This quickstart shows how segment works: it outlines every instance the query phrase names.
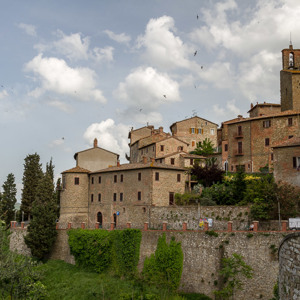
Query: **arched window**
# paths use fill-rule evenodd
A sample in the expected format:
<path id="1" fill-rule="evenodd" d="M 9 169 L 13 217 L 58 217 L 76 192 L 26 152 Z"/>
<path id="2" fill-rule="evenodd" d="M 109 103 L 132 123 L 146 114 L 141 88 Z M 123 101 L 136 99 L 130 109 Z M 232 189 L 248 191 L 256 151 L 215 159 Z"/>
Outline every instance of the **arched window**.
<path id="1" fill-rule="evenodd" d="M 99 212 L 97 214 L 97 222 L 99 222 L 99 228 L 102 228 L 103 218 L 102 214 L 103 213 Z"/>
<path id="2" fill-rule="evenodd" d="M 294 54 L 295 53 L 291 52 L 289 54 L 289 67 L 294 67 Z"/>

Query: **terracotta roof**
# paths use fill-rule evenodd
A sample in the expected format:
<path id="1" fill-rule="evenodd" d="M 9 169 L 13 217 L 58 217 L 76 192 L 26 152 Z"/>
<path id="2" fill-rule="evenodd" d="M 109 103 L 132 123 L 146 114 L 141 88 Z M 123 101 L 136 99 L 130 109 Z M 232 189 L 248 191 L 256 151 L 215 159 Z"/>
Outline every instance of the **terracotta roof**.
<path id="1" fill-rule="evenodd" d="M 133 130 L 133 128 L 132 126 L 132 130 L 129 131 L 128 138 L 130 139 L 131 138 L 131 134 L 132 132 L 140 130 L 144 128 L 147 128 L 151 130 L 155 128 L 154 127 L 153 125 L 150 125 L 146 126 L 139 128 Z"/>
<path id="2" fill-rule="evenodd" d="M 163 139 L 157 141 L 153 141 L 148 144 L 143 145 L 143 143 L 140 147 L 139 145 L 139 149 L 143 148 L 150 145 L 158 143 L 165 141 L 169 139 L 175 139 L 179 141 L 188 145 L 190 144 L 186 142 L 181 140 L 181 139 L 178 138 L 173 136 L 166 136 L 168 137 L 164 137 Z"/>
<path id="3" fill-rule="evenodd" d="M 199 155 L 187 153 L 185 154 L 180 155 L 185 158 L 202 159 L 206 159 L 206 157 Z"/>
<path id="4" fill-rule="evenodd" d="M 150 168 L 157 169 L 163 169 L 176 170 L 185 171 L 185 169 L 177 166 L 171 165 L 167 165 L 154 162 L 149 162 L 145 164 L 143 163 L 137 163 L 125 164 L 104 169 L 92 172 L 90 172 L 91 174 L 100 173 L 113 172 L 131 170 L 146 169 Z"/>
<path id="5" fill-rule="evenodd" d="M 236 119 L 224 122 L 222 123 L 227 124 L 231 124 L 240 123 L 248 121 L 264 119 L 269 119 L 278 117 L 294 115 L 298 115 L 300 114 L 300 110 L 288 110 L 282 112 L 269 115 L 260 116 L 249 118 L 245 118 L 238 120 L 236 120 Z M 235 120 L 237 121 L 234 121 Z"/>
<path id="6" fill-rule="evenodd" d="M 281 104 L 272 103 L 268 103 L 264 102 L 265 103 L 258 103 L 251 108 L 248 112 L 248 113 L 250 112 L 257 107 L 269 106 L 273 107 L 271 106 L 277 107 L 281 107 Z"/>
<path id="7" fill-rule="evenodd" d="M 187 119 L 175 122 L 170 126 L 170 130 L 172 131 L 171 129 L 175 124 L 179 123 L 184 122 L 191 119 L 196 118 L 209 122 L 218 126 L 219 125 L 215 123 L 210 121 L 203 118 L 197 117 L 199 116 L 193 116 L 195 117 L 187 118 Z"/>
<path id="8" fill-rule="evenodd" d="M 90 173 L 90 171 L 86 169 L 82 168 L 78 166 L 77 166 L 73 168 L 62 172 L 61 174 L 68 173 Z"/>
<path id="9" fill-rule="evenodd" d="M 296 137 L 295 137 L 282 141 L 278 142 L 277 144 L 272 146 L 273 148 L 290 147 L 296 146 L 300 146 L 300 136 Z"/>

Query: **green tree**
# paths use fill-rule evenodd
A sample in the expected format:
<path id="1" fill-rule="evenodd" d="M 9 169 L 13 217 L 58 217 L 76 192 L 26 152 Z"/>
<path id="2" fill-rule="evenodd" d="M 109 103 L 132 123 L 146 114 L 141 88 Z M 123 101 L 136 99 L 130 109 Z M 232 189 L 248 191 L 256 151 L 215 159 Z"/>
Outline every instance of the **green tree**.
<path id="1" fill-rule="evenodd" d="M 37 187 L 41 178 L 43 174 L 40 162 L 40 156 L 36 153 L 34 154 L 28 155 L 25 159 L 23 177 L 23 185 L 20 211 L 24 213 L 25 219 L 30 219 L 32 204 L 35 200 Z"/>
<path id="2" fill-rule="evenodd" d="M 241 290 L 243 285 L 242 282 L 242 277 L 245 277 L 249 279 L 253 277 L 253 269 L 248 265 L 244 261 L 242 256 L 234 252 L 231 257 L 225 258 L 222 259 L 222 266 L 219 274 L 223 277 L 224 284 L 222 289 L 214 292 L 218 299 L 222 299 L 223 300 L 233 298 L 236 290 Z"/>
<path id="3" fill-rule="evenodd" d="M 57 211 L 56 200 L 54 196 L 54 185 L 50 173 L 46 172 L 42 177 L 37 188 L 35 201 L 33 203 L 31 212 L 33 217 L 28 228 L 28 233 L 25 239 L 26 244 L 31 250 L 33 256 L 39 259 L 45 259 L 51 250 L 53 244 L 55 240 L 57 232 L 56 231 L 56 225 Z"/>
<path id="4" fill-rule="evenodd" d="M 232 190 L 233 194 L 234 203 L 231 204 L 236 204 L 241 202 L 244 198 L 246 190 L 247 184 L 246 186 L 245 176 L 245 172 L 240 168 L 238 168 L 235 179 L 234 178 Z"/>
<path id="5" fill-rule="evenodd" d="M 3 192 L 0 199 L 0 217 L 2 214 L 2 218 L 5 222 L 8 226 L 10 222 L 14 219 L 14 215 L 16 199 L 17 190 L 16 188 L 15 179 L 14 175 L 11 173 L 8 175 L 6 180 L 2 186 Z"/>
<path id="6" fill-rule="evenodd" d="M 196 148 L 192 151 L 189 153 L 203 156 L 206 156 L 214 153 L 214 149 L 212 141 L 211 142 L 208 138 L 204 138 L 206 139 L 202 142 L 201 141 L 196 144 Z"/>

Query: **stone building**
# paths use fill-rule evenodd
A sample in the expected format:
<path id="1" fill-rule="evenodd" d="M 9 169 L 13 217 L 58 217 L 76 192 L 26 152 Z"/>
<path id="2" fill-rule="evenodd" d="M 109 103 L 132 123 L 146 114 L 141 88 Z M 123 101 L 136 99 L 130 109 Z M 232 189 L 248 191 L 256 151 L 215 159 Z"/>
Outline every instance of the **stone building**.
<path id="1" fill-rule="evenodd" d="M 222 131 L 220 144 L 222 145 L 222 162 L 223 168 L 229 171 L 236 171 L 239 166 L 247 172 L 257 172 L 264 170 L 272 172 L 275 167 L 274 160 L 273 146 L 292 138 L 300 136 L 300 93 L 299 89 L 300 83 L 300 49 L 294 49 L 291 44 L 290 47 L 282 50 L 282 69 L 280 73 L 281 95 L 281 104 L 269 103 L 258 103 L 255 105 L 251 104 L 248 118 L 239 116 L 235 119 L 223 122 L 221 127 Z"/>

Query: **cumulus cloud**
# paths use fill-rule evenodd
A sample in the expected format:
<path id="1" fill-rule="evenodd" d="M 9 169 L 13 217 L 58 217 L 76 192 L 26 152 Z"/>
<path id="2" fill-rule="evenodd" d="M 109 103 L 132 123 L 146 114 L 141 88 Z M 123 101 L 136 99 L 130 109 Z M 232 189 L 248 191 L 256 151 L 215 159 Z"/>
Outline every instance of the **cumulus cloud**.
<path id="1" fill-rule="evenodd" d="M 194 51 L 191 51 L 176 34 L 176 30 L 173 18 L 168 16 L 163 16 L 157 19 L 150 19 L 146 27 L 145 34 L 138 37 L 137 42 L 137 48 L 140 49 L 142 48 L 146 50 L 142 56 L 144 60 L 152 64 L 161 68 L 169 69 L 180 68 L 191 68 L 191 64 L 188 57 L 194 53 Z"/>
<path id="2" fill-rule="evenodd" d="M 96 88 L 96 74 L 93 70 L 86 68 L 70 68 L 64 60 L 53 57 L 43 57 L 41 53 L 26 64 L 25 69 L 28 72 L 32 72 L 35 76 L 36 81 L 40 82 L 41 87 L 36 89 L 31 92 L 31 96 L 37 97 L 48 91 L 63 95 L 68 95 L 83 101 L 92 100 L 104 103 L 107 101 L 100 90 Z"/>
<path id="3" fill-rule="evenodd" d="M 98 140 L 98 146 L 100 147 L 118 154 L 120 154 L 120 159 L 124 159 L 126 153 L 128 153 L 128 134 L 130 127 L 129 125 L 119 124 L 115 124 L 114 120 L 109 118 L 99 123 L 94 123 L 89 126 L 86 130 L 84 134 L 84 138 L 91 146 L 95 138 L 99 139 Z"/>
<path id="4" fill-rule="evenodd" d="M 114 96 L 119 99 L 129 107 L 123 114 L 134 118 L 138 122 L 142 120 L 142 123 L 145 123 L 145 117 L 149 121 L 148 117 L 155 117 L 156 120 L 162 118 L 159 114 L 154 112 L 163 104 L 180 101 L 179 84 L 173 80 L 165 73 L 159 73 L 156 69 L 149 67 L 141 67 L 134 70 L 126 77 L 125 81 L 120 83 L 118 87 L 114 92 Z"/>
<path id="5" fill-rule="evenodd" d="M 109 30 L 105 30 L 104 33 L 107 34 L 108 37 L 113 40 L 119 43 L 123 43 L 127 44 L 131 41 L 131 37 L 130 36 L 125 34 L 126 33 L 117 34 Z"/>
<path id="6" fill-rule="evenodd" d="M 19 22 L 18 27 L 24 31 L 25 31 L 25 33 L 31 36 L 35 36 L 34 37 L 37 35 L 35 26 L 28 24 L 23 23 L 20 23 Z"/>
<path id="7" fill-rule="evenodd" d="M 114 48 L 109 46 L 104 48 L 99 48 L 95 47 L 93 50 L 93 56 L 96 61 L 100 62 L 104 61 L 111 62 L 114 60 L 113 56 Z"/>
<path id="8" fill-rule="evenodd" d="M 236 105 L 234 98 L 233 100 L 227 101 L 225 107 L 223 105 L 221 108 L 219 104 L 217 104 L 213 105 L 212 108 L 213 113 L 217 116 L 218 119 L 222 120 L 226 120 L 235 118 L 239 115 L 241 114 L 240 110 Z"/>

